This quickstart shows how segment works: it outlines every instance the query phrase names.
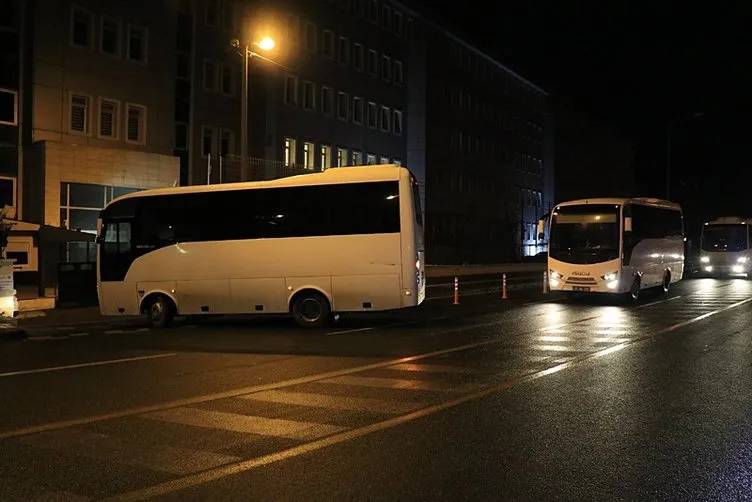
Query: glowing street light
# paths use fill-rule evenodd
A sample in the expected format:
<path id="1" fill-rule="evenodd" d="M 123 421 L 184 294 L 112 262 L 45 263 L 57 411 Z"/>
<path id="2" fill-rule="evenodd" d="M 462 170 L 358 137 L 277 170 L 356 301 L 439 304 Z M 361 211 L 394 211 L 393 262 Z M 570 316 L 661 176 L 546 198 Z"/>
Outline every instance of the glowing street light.
<path id="1" fill-rule="evenodd" d="M 237 39 L 232 39 L 231 46 L 237 50 L 242 50 L 242 56 L 244 62 L 241 95 L 241 174 L 240 172 L 241 181 L 247 181 L 248 161 L 248 102 L 249 80 L 249 60 L 254 56 L 281 66 L 277 63 L 266 57 L 250 49 L 249 44 L 241 48 L 241 42 Z M 252 42 L 250 45 L 264 51 L 271 51 L 276 47 L 276 43 L 274 39 L 269 36 L 264 36 L 257 42 Z"/>

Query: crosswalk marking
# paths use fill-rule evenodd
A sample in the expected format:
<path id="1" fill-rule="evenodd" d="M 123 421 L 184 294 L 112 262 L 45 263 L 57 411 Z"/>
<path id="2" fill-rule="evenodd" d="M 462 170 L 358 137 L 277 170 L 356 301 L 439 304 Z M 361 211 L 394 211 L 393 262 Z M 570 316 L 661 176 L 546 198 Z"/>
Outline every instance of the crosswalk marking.
<path id="1" fill-rule="evenodd" d="M 273 390 L 248 395 L 240 397 L 249 400 L 298 405 L 312 407 L 318 407 L 348 411 L 359 411 L 392 414 L 408 413 L 421 407 L 415 403 L 369 398 L 297 392 L 290 392 Z"/>
<path id="2" fill-rule="evenodd" d="M 48 432 L 24 437 L 18 441 L 38 447 L 57 450 L 63 453 L 147 468 L 156 471 L 179 475 L 183 475 L 239 461 L 239 457 L 186 448 L 151 444 L 147 442 L 138 442 L 130 438 L 120 438 L 84 430 L 67 430 L 63 431 Z"/>
<path id="3" fill-rule="evenodd" d="M 410 379 L 401 379 L 374 377 L 367 377 L 347 375 L 320 381 L 324 383 L 381 388 L 394 389 L 419 390 L 444 391 L 452 390 L 451 386 L 444 383 L 426 381 Z"/>
<path id="4" fill-rule="evenodd" d="M 458 366 L 425 364 L 407 363 L 403 363 L 387 367 L 386 369 L 393 369 L 403 371 L 417 372 L 438 373 L 471 374 L 479 373 L 477 369 Z"/>
<path id="5" fill-rule="evenodd" d="M 245 415 L 221 412 L 195 408 L 174 408 L 146 414 L 143 417 L 155 420 L 198 427 L 269 436 L 303 440 L 313 440 L 344 430 L 346 428 L 333 425 Z"/>

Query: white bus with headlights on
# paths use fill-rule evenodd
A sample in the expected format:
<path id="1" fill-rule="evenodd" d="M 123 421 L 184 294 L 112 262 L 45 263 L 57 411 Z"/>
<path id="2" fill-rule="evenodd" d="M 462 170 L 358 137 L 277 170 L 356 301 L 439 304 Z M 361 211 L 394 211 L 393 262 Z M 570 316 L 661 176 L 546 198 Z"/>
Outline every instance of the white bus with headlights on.
<path id="1" fill-rule="evenodd" d="M 595 198 L 560 203 L 551 212 L 548 261 L 549 286 L 552 291 L 617 294 L 628 295 L 636 301 L 643 289 L 661 287 L 667 292 L 671 284 L 682 279 L 684 270 L 684 243 L 682 210 L 678 204 L 657 199 L 639 198 Z"/>
<path id="2" fill-rule="evenodd" d="M 290 313 L 301 326 L 324 326 L 335 313 L 391 310 L 419 305 L 425 297 L 423 225 L 417 181 L 407 169 L 388 165 L 329 169 L 323 172 L 267 181 L 157 189 L 127 194 L 113 201 L 101 211 L 98 244 L 98 290 L 101 314 L 114 316 L 146 314 L 153 326 L 166 326 L 175 315 Z"/>
<path id="3" fill-rule="evenodd" d="M 740 276 L 747 277 L 751 271 L 752 261 L 752 253 L 750 249 L 750 226 L 752 220 L 735 217 L 725 217 L 715 219 L 704 224 L 701 236 L 701 247 L 700 264 L 702 274 L 710 276 Z"/>

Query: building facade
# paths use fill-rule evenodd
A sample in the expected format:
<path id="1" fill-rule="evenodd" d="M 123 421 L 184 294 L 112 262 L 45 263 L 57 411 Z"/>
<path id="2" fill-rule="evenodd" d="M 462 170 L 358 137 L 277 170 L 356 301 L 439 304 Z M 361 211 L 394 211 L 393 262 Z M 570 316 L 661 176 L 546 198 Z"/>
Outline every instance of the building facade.
<path id="1" fill-rule="evenodd" d="M 477 49 L 436 24 L 424 19 L 413 45 L 412 66 L 425 65 L 410 83 L 416 113 L 410 126 L 410 154 L 408 164 L 424 174 L 426 187 L 426 244 L 430 263 L 483 263 L 508 261 L 535 254 L 545 247 L 538 239 L 536 224 L 552 207 L 554 198 L 554 126 L 546 92 Z"/>

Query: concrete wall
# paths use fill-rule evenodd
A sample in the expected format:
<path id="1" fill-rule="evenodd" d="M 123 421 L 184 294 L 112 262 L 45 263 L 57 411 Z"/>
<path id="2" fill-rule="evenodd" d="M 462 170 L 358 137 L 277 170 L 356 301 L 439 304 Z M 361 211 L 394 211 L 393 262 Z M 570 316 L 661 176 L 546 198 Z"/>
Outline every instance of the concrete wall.
<path id="1" fill-rule="evenodd" d="M 60 227 L 60 194 L 61 182 L 70 182 L 141 188 L 153 188 L 171 186 L 179 179 L 179 162 L 177 157 L 143 152 L 108 149 L 79 145 L 72 145 L 46 140 L 42 145 L 44 165 L 34 166 L 35 170 L 42 170 L 44 182 L 44 201 L 28 200 L 31 205 L 44 205 L 44 224 Z"/>

